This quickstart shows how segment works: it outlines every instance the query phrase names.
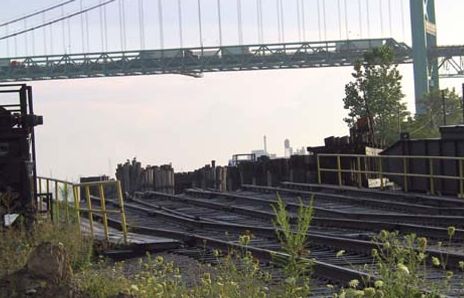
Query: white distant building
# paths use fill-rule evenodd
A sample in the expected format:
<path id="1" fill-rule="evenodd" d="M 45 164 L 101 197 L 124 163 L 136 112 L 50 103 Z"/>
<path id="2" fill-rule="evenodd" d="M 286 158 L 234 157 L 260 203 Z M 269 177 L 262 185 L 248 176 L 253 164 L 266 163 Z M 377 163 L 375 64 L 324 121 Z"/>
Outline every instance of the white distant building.
<path id="1" fill-rule="evenodd" d="M 252 150 L 254 151 L 250 152 L 256 156 L 256 159 L 260 158 L 262 156 L 269 156 L 267 152 L 264 150 L 258 149 L 260 150 Z"/>
<path id="2" fill-rule="evenodd" d="M 284 156 L 285 158 L 289 158 L 291 157 L 293 153 L 293 149 L 290 147 L 290 143 L 289 139 L 285 139 L 284 144 Z"/>
<path id="3" fill-rule="evenodd" d="M 295 154 L 296 155 L 307 155 L 308 153 L 305 147 L 303 147 L 305 146 L 301 147 L 301 149 L 296 149 Z"/>

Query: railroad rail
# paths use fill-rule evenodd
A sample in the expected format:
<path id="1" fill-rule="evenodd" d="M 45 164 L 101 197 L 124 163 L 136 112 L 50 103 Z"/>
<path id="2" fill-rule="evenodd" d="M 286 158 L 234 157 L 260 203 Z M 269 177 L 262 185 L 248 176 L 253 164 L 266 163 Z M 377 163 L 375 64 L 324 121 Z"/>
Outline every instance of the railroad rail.
<path id="1" fill-rule="evenodd" d="M 256 236 L 246 248 L 259 258 L 265 260 L 272 260 L 272 255 L 281 254 L 280 245 L 275 238 L 275 229 L 269 221 L 256 216 L 255 212 L 246 216 L 236 212 L 236 209 L 223 206 L 224 211 L 218 216 L 218 208 L 208 208 L 204 205 L 200 208 L 185 200 L 187 196 L 176 196 L 151 192 L 147 192 L 143 197 L 134 198 L 126 202 L 126 211 L 130 230 L 154 235 L 173 237 L 193 246 L 206 246 L 212 248 L 228 249 L 226 247 L 245 248 L 238 243 L 239 234 L 250 231 Z M 311 256 L 316 257 L 315 274 L 333 282 L 343 283 L 351 279 L 365 277 L 369 275 L 368 271 L 364 268 L 365 264 L 372 264 L 371 251 L 377 244 L 364 240 L 350 239 L 353 235 L 352 231 L 339 229 L 338 231 L 328 228 L 321 227 L 317 232 L 311 232 L 309 236 Z M 464 255 L 457 253 L 451 253 L 449 267 L 456 267 L 458 261 L 463 259 Z M 347 261 L 336 257 L 336 252 L 342 249 L 349 253 Z M 431 268 L 429 278 L 437 278 L 444 273 L 440 270 L 435 270 Z M 431 250 L 427 251 L 431 255 L 437 255 L 443 252 Z M 453 285 L 457 285 L 460 276 L 458 273 Z M 262 209 L 263 201 L 261 205 L 255 205 L 256 209 Z M 215 199 L 210 198 L 202 201 L 214 201 Z M 196 198 L 189 199 L 200 201 Z M 267 200 L 267 205 L 271 204 Z M 339 232 L 336 236 L 334 232 Z"/>

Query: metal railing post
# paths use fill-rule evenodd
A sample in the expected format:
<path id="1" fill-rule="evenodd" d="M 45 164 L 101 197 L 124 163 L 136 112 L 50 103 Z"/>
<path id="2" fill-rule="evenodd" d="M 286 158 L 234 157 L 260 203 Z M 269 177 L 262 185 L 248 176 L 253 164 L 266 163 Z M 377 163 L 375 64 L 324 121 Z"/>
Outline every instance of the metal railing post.
<path id="1" fill-rule="evenodd" d="M 47 196 L 47 200 L 49 200 L 49 202 L 48 202 L 50 210 L 48 211 L 51 213 L 52 223 L 53 221 L 53 216 L 52 211 L 53 213 L 53 207 L 51 206 L 53 203 L 53 199 L 52 201 L 51 195 L 49 198 L 50 190 L 49 179 L 45 179 L 46 183 L 46 190 Z"/>
<path id="2" fill-rule="evenodd" d="M 341 164 L 341 160 L 340 155 L 337 155 L 337 167 L 338 179 L 339 185 L 341 188 L 342 184 L 342 179 Z"/>
<path id="3" fill-rule="evenodd" d="M 65 182 L 63 190 L 64 194 L 65 210 L 66 222 L 69 223 L 69 205 L 68 194 L 69 196 L 68 184 L 66 183 Z M 73 187 L 73 191 L 74 193 L 74 189 Z M 76 195 L 74 194 L 73 194 L 74 196 Z"/>
<path id="4" fill-rule="evenodd" d="M 120 208 L 121 216 L 121 222 L 123 235 L 124 239 L 124 243 L 127 244 L 127 225 L 125 212 L 124 201 L 122 191 L 121 182 L 118 180 L 116 185 L 118 194 Z"/>
<path id="5" fill-rule="evenodd" d="M 94 236 L 93 221 L 92 205 L 90 195 L 90 191 L 89 186 L 86 186 L 85 189 L 85 194 L 88 210 L 88 214 L 90 230 L 91 237 L 93 240 Z"/>
<path id="6" fill-rule="evenodd" d="M 60 204 L 58 194 L 59 191 L 58 186 L 58 181 L 55 181 L 55 189 L 54 193 L 55 192 L 56 212 L 56 217 L 58 221 L 59 223 L 60 221 Z"/>
<path id="7" fill-rule="evenodd" d="M 105 237 L 106 241 L 110 241 L 109 240 L 108 221 L 106 207 L 106 200 L 104 192 L 104 189 L 102 184 L 98 185 L 99 192 L 101 205 L 101 209 L 103 220 L 104 229 Z"/>
<path id="8" fill-rule="evenodd" d="M 362 175 L 361 170 L 362 172 L 361 167 L 361 160 L 360 156 L 357 156 L 357 165 L 358 171 L 357 175 L 358 177 L 358 187 L 361 188 L 362 188 Z"/>
<path id="9" fill-rule="evenodd" d="M 77 186 L 73 186 L 73 187 L 74 205 L 76 213 L 76 215 L 79 227 L 79 233 L 81 233 L 81 229 L 80 212 L 80 202 L 79 191 Z"/>
<path id="10" fill-rule="evenodd" d="M 317 155 L 317 170 L 318 180 L 318 184 L 322 184 L 321 177 L 320 159 L 320 157 L 317 153 L 316 157 Z"/>
<path id="11" fill-rule="evenodd" d="M 379 172 L 380 182 L 380 186 L 381 190 L 384 190 L 384 186 L 383 169 L 383 161 L 382 156 L 379 156 Z"/>
<path id="12" fill-rule="evenodd" d="M 42 199 L 41 195 L 42 191 L 42 180 L 39 176 L 38 179 L 38 198 L 35 199 L 38 200 L 37 205 L 37 212 L 39 212 L 42 208 Z"/>
<path id="13" fill-rule="evenodd" d="M 405 156 L 403 159 L 403 182 L 404 186 L 403 187 L 405 192 L 408 192 L 408 178 L 407 159 Z"/>
<path id="14" fill-rule="evenodd" d="M 459 172 L 460 180 L 459 178 L 460 190 L 460 194 L 461 198 L 464 198 L 464 168 L 463 161 L 461 158 L 459 161 Z"/>
<path id="15" fill-rule="evenodd" d="M 434 189 L 434 179 L 433 174 L 434 176 L 433 165 L 433 159 L 429 159 L 429 175 L 430 191 L 433 196 L 435 192 Z"/>

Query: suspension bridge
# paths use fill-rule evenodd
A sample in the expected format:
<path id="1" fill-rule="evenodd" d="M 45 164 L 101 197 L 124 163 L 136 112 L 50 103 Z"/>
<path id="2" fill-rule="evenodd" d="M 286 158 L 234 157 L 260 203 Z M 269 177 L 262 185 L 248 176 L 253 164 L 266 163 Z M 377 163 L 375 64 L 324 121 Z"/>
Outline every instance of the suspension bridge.
<path id="1" fill-rule="evenodd" d="M 438 46 L 434 0 L 409 0 L 410 4 L 402 0 L 288 0 L 179 0 L 175 1 L 159 0 L 67 0 L 0 23 L 0 82 L 8 82 L 164 74 L 178 74 L 200 77 L 207 72 L 238 71 L 351 66 L 372 48 L 387 45 L 394 49 L 397 64 L 413 63 L 416 98 L 416 112 L 423 111 L 420 102 L 421 97 L 432 89 L 439 89 L 439 78 L 464 78 L 464 46 Z M 407 44 L 410 25 L 411 45 Z"/>

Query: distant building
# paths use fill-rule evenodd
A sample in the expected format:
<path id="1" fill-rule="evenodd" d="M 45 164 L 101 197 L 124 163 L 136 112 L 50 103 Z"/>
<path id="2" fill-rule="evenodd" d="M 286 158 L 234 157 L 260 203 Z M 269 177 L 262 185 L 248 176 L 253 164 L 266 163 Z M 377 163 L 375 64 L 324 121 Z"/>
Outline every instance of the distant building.
<path id="1" fill-rule="evenodd" d="M 256 159 L 261 158 L 259 157 L 265 156 L 269 157 L 269 154 L 264 150 L 259 149 L 261 150 L 252 150 L 254 151 L 250 152 L 256 156 Z"/>
<path id="2" fill-rule="evenodd" d="M 285 139 L 284 144 L 284 157 L 287 158 L 291 157 L 292 153 L 293 155 L 293 150 L 290 146 L 290 142 L 289 139 Z"/>
<path id="3" fill-rule="evenodd" d="M 299 149 L 296 149 L 295 153 L 293 154 L 296 155 L 307 155 L 308 153 L 305 147 L 304 146 Z"/>

